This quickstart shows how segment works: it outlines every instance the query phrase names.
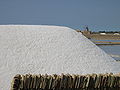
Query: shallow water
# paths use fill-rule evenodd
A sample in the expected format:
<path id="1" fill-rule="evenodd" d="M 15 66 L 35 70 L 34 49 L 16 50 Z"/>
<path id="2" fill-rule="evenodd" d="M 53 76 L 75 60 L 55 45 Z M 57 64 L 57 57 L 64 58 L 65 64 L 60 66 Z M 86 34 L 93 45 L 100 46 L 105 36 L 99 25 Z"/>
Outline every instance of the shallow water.
<path id="1" fill-rule="evenodd" d="M 104 51 L 110 55 L 116 60 L 120 60 L 120 45 L 109 45 L 111 46 L 104 45 L 106 46 L 102 45 L 98 47 L 100 47 L 100 48 L 104 50 Z"/>
<path id="2" fill-rule="evenodd" d="M 108 54 L 112 56 L 115 60 L 120 60 L 120 45 L 100 45 L 98 46 Z M 90 41 L 102 41 L 115 42 L 120 42 L 120 40 L 93 40 L 93 39 Z"/>

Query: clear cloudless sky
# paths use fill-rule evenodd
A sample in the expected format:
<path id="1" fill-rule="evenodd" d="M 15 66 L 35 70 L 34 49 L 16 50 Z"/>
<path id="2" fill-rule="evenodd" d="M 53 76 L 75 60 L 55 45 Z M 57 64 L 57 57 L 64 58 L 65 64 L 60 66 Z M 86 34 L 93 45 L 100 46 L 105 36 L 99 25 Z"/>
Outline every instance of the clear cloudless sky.
<path id="1" fill-rule="evenodd" d="M 120 31 L 120 0 L 0 0 L 0 23 L 1 25 L 6 24 L 25 24 L 43 25 L 54 25 L 67 26 L 76 29 L 84 29 L 84 25 L 85 27 L 86 25 L 93 31 L 105 30 L 109 30 Z"/>

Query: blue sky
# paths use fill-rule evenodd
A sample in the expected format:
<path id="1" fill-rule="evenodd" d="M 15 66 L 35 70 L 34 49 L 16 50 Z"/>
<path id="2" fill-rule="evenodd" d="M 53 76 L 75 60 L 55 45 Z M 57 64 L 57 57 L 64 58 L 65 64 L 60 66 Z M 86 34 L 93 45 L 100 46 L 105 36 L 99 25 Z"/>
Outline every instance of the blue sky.
<path id="1" fill-rule="evenodd" d="M 107 30 L 111 30 L 120 31 L 120 0 L 0 0 L 0 24 L 27 24 L 42 25 L 40 24 L 47 25 L 56 25 L 67 26 L 76 29 L 84 29 L 84 26 L 87 25 L 92 31 Z"/>

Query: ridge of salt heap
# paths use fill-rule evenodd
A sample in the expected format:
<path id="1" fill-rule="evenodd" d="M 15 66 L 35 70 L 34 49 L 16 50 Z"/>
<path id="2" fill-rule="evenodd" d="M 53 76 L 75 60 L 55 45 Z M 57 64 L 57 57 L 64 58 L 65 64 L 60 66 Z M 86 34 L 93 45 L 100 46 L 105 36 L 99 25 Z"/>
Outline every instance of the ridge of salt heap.
<path id="1" fill-rule="evenodd" d="M 37 25 L 0 25 L 0 89 L 5 90 L 9 90 L 10 86 L 10 82 L 12 79 L 16 74 L 26 74 L 30 73 L 35 74 L 59 74 L 64 73 L 64 74 L 68 73 L 73 74 L 85 74 L 90 73 L 88 74 L 95 73 L 108 73 L 113 72 L 111 73 L 116 73 L 120 72 L 119 69 L 120 68 L 117 64 L 114 59 L 109 56 L 103 51 L 84 36 L 80 33 L 78 33 L 74 30 L 66 27 L 55 26 Z"/>

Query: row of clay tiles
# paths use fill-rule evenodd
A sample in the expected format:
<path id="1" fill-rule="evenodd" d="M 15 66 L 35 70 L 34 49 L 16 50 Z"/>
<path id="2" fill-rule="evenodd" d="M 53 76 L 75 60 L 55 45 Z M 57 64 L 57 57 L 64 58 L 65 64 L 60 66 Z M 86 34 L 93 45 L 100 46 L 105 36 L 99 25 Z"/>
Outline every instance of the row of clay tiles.
<path id="1" fill-rule="evenodd" d="M 109 73 L 111 74 L 96 74 L 80 75 L 72 75 L 68 74 L 64 75 L 65 74 L 57 75 L 46 75 L 48 74 L 44 75 L 40 75 L 42 74 L 36 75 L 27 74 L 25 75 L 16 75 L 13 79 L 11 86 L 11 90 L 29 90 L 33 89 L 36 90 L 41 89 L 46 90 L 46 89 L 50 90 L 49 89 L 53 90 L 58 89 L 58 90 L 65 89 L 74 89 L 91 88 L 115 88 L 120 87 L 120 74 L 115 74 Z"/>

